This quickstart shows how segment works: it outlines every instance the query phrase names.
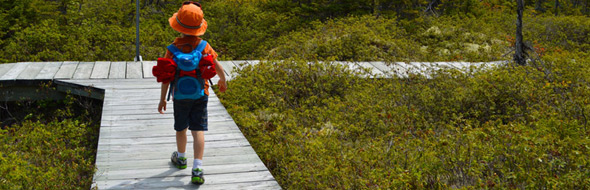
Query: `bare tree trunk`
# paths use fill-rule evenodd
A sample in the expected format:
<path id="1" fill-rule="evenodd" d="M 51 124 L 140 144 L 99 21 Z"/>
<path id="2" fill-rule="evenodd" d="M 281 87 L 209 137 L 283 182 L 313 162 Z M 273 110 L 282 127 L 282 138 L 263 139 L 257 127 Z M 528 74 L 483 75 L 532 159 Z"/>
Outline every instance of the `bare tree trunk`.
<path id="1" fill-rule="evenodd" d="M 522 20 L 524 5 L 524 0 L 517 0 L 517 19 L 516 26 L 517 24 L 516 31 L 516 40 L 515 45 L 516 49 L 515 52 L 516 52 L 513 58 L 516 63 L 520 65 L 526 65 L 525 48 L 523 41 L 522 28 Z"/>
<path id="2" fill-rule="evenodd" d="M 558 14 L 559 8 L 558 10 L 559 6 L 559 0 L 555 0 L 555 16 L 558 16 Z"/>

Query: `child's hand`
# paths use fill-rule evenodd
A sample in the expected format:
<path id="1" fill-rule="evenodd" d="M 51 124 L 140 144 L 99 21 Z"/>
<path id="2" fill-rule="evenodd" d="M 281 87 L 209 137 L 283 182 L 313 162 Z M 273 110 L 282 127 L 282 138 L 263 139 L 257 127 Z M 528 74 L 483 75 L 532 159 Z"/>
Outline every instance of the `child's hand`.
<path id="1" fill-rule="evenodd" d="M 158 111 L 160 114 L 164 114 L 163 110 L 164 111 L 166 111 L 166 101 L 162 100 L 161 100 L 158 106 Z"/>
<path id="2" fill-rule="evenodd" d="M 222 93 L 226 91 L 227 87 L 225 80 L 225 78 L 224 80 L 223 78 L 219 80 L 218 83 L 219 91 L 222 92 Z"/>

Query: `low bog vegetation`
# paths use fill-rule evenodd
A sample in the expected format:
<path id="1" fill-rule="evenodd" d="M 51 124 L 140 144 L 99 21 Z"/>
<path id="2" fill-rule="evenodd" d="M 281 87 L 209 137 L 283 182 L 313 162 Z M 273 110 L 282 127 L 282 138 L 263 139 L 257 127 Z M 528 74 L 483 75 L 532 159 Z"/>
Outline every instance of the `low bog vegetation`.
<path id="1" fill-rule="evenodd" d="M 587 117 L 590 113 L 590 83 L 588 57 L 571 54 L 567 56 L 546 56 L 543 60 L 545 65 L 520 67 L 502 66 L 492 69 L 471 68 L 464 73 L 454 70 L 440 70 L 429 79 L 419 75 L 410 74 L 408 78 L 376 79 L 360 78 L 358 73 L 338 64 L 322 63 L 308 63 L 302 60 L 270 61 L 238 70 L 239 76 L 232 80 L 227 94 L 218 93 L 223 103 L 282 187 L 288 189 L 383 189 L 412 188 L 424 189 L 439 188 L 506 188 L 585 189 L 590 188 L 590 129 Z"/>
<path id="2" fill-rule="evenodd" d="M 90 189 L 95 168 L 94 165 L 99 131 L 102 102 L 68 95 L 66 99 L 58 101 L 50 100 L 7 102 L 3 102 L 1 106 L 0 151 L 0 189 Z"/>

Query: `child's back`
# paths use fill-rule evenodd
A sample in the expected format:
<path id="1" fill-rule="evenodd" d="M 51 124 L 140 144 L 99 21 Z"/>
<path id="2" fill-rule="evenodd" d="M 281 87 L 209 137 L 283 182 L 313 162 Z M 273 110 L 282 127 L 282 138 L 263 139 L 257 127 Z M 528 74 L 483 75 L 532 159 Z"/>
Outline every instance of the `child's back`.
<path id="1" fill-rule="evenodd" d="M 190 96 L 186 97 L 177 95 L 173 100 L 174 108 L 174 128 L 176 132 L 177 151 L 174 151 L 171 158 L 172 163 L 178 168 L 183 169 L 187 167 L 186 150 L 187 138 L 186 131 L 190 129 L 194 140 L 194 157 L 191 183 L 200 184 L 204 183 L 202 162 L 204 149 L 204 131 L 208 131 L 207 120 L 207 106 L 209 91 L 208 92 L 209 85 L 207 81 L 200 78 L 200 73 L 195 76 L 189 74 L 181 77 L 195 77 L 201 80 L 191 80 L 194 81 L 202 81 L 202 83 L 196 82 L 195 86 L 203 88 L 204 96 Z M 182 37 L 176 38 L 173 43 L 178 49 L 184 53 L 188 53 L 194 50 L 203 40 L 199 37 L 205 33 L 207 27 L 207 23 L 203 18 L 203 14 L 200 4 L 193 2 L 185 2 L 178 11 L 169 20 L 170 26 L 175 30 L 181 33 Z M 226 89 L 226 83 L 223 69 L 216 59 L 218 55 L 208 43 L 201 53 L 204 55 L 212 56 L 215 68 L 220 80 L 218 81 L 219 90 L 223 93 Z M 161 87 L 160 102 L 158 106 L 158 111 L 163 114 L 166 109 L 166 96 L 170 83 L 168 82 L 163 82 Z M 175 80 L 173 80 L 171 88 L 175 88 L 171 94 L 178 93 L 178 88 L 175 84 L 179 78 L 181 71 L 177 68 Z M 174 54 L 168 49 L 164 58 L 175 58 Z M 200 63 L 197 59 L 196 64 Z"/>

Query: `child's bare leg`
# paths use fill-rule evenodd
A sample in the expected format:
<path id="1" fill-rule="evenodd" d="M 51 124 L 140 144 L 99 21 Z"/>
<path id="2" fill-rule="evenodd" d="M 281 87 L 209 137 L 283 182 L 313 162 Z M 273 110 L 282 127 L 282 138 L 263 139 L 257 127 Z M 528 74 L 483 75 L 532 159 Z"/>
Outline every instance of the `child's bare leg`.
<path id="1" fill-rule="evenodd" d="M 201 160 L 203 159 L 204 149 L 204 131 L 191 131 L 193 137 L 194 143 L 194 158 L 197 159 Z"/>
<path id="2" fill-rule="evenodd" d="M 187 129 L 183 129 L 185 130 L 179 132 L 178 130 L 176 133 L 176 135 L 177 149 L 179 153 L 186 153 L 187 138 L 186 131 L 187 133 Z"/>

